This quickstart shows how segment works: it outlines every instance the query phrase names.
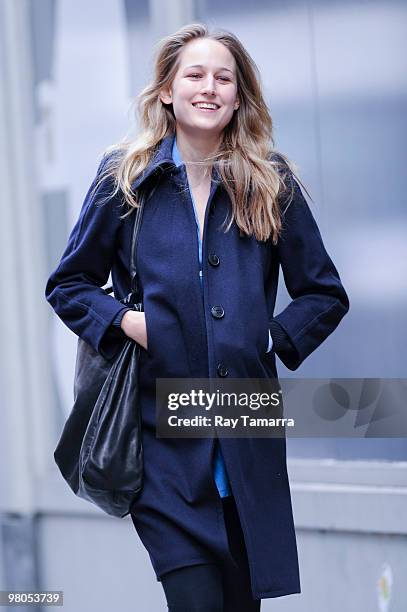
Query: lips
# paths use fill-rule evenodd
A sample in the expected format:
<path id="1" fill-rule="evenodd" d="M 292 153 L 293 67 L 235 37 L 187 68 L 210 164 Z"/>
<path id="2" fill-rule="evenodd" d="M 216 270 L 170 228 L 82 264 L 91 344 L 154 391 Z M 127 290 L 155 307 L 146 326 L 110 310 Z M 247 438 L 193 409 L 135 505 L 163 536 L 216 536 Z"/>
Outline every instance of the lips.
<path id="1" fill-rule="evenodd" d="M 215 104 L 217 108 L 205 108 L 197 106 L 200 102 L 195 102 L 197 103 L 192 103 L 192 107 L 193 106 L 199 110 L 207 111 L 211 111 L 213 112 L 219 109 L 220 108 L 218 104 L 212 103 Z M 202 103 L 206 103 L 204 102 L 202 101 Z"/>

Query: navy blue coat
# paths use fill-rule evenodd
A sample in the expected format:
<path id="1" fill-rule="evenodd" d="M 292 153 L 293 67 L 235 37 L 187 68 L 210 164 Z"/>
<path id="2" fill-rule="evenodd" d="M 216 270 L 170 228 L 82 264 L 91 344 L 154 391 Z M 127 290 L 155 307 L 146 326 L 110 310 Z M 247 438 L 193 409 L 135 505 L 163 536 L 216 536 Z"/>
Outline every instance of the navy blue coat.
<path id="1" fill-rule="evenodd" d="M 146 204 L 137 252 L 137 263 L 142 287 L 149 349 L 140 351 L 140 408 L 142 412 L 145 480 L 143 491 L 132 507 L 131 519 L 150 556 L 158 580 L 166 572 L 181 566 L 217 560 L 234 563 L 229 551 L 221 501 L 212 474 L 214 439 L 168 439 L 155 437 L 155 379 L 159 377 L 216 377 L 225 373 L 232 377 L 277 377 L 275 354 L 293 371 L 332 333 L 350 306 L 336 269 L 325 249 L 316 223 L 296 181 L 293 202 L 283 210 L 283 233 L 276 246 L 270 241 L 261 243 L 253 237 L 241 236 L 235 223 L 226 234 L 220 227 L 230 209 L 230 201 L 214 167 L 204 225 L 203 244 L 203 301 L 200 284 L 196 224 L 184 164 L 176 169 L 171 154 L 174 135 L 164 137 L 153 160 L 132 187 L 150 183 L 157 187 Z M 46 298 L 67 326 L 105 356 L 114 355 L 125 337 L 121 329 L 112 325 L 124 306 L 118 301 L 130 292 L 129 261 L 134 214 L 121 221 L 120 196 L 100 205 L 100 198 L 110 188 L 107 180 L 92 198 L 89 191 L 58 266 L 47 281 Z M 248 553 L 253 597 L 260 599 L 300 592 L 298 560 L 286 463 L 286 442 L 284 438 L 221 439 L 220 444 L 237 506 Z M 292 301 L 276 317 L 274 310 L 280 266 Z M 111 270 L 115 297 L 103 291 Z M 211 315 L 212 306 L 222 306 L 225 314 L 220 320 Z M 273 350 L 267 353 L 269 327 L 273 336 Z M 221 262 L 217 266 L 211 265 L 209 255 L 216 254 Z"/>

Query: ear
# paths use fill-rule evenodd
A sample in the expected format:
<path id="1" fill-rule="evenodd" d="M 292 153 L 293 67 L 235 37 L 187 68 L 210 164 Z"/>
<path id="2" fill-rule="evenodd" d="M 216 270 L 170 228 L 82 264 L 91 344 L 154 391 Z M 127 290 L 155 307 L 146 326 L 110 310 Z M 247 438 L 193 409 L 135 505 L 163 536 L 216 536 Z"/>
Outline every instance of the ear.
<path id="1" fill-rule="evenodd" d="M 171 89 L 169 88 L 164 88 L 166 89 L 162 89 L 159 95 L 160 99 L 164 104 L 168 104 L 172 103 L 172 96 Z"/>
<path id="2" fill-rule="evenodd" d="M 237 98 L 234 105 L 234 110 L 237 110 L 238 109 L 240 105 L 240 102 Z"/>

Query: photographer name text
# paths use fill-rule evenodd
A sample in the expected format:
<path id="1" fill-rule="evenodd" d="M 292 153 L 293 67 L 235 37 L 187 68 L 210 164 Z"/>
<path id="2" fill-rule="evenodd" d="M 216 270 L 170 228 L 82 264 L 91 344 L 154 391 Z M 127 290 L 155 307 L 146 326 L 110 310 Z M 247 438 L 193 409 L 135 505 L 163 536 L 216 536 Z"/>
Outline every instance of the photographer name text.
<path id="1" fill-rule="evenodd" d="M 275 419 L 271 418 L 258 418 L 247 415 L 240 415 L 235 418 L 227 418 L 220 415 L 217 415 L 213 417 L 203 416 L 196 416 L 189 418 L 183 417 L 179 417 L 175 415 L 171 415 L 168 419 L 168 425 L 171 427 L 210 427 L 214 426 L 235 429 L 239 424 L 244 427 L 283 427 L 285 426 L 292 427 L 296 424 L 293 418 L 279 418 Z"/>

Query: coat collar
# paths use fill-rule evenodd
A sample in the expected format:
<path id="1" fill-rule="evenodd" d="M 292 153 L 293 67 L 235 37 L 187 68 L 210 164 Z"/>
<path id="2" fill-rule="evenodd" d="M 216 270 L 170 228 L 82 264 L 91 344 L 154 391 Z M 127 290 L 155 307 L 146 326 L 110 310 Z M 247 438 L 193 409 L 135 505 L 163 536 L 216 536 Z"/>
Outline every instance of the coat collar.
<path id="1" fill-rule="evenodd" d="M 177 167 L 183 164 L 183 161 L 177 145 L 177 140 L 175 135 L 173 142 L 172 149 L 172 155 L 174 162 L 175 163 Z"/>
<path id="2" fill-rule="evenodd" d="M 166 164 L 174 165 L 174 161 L 172 157 L 172 148 L 175 137 L 175 133 L 168 135 L 161 140 L 159 147 L 142 173 L 136 177 L 132 184 L 132 189 L 134 190 L 138 188 L 157 168 Z"/>
<path id="3" fill-rule="evenodd" d="M 176 136 L 174 132 L 162 139 L 156 152 L 144 170 L 132 183 L 132 189 L 135 190 L 159 167 L 167 165 L 178 168 L 184 164 L 180 155 L 176 142 Z M 218 184 L 221 182 L 220 175 L 215 165 L 212 170 L 212 181 Z M 181 170 L 185 171 L 185 167 Z"/>

